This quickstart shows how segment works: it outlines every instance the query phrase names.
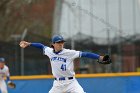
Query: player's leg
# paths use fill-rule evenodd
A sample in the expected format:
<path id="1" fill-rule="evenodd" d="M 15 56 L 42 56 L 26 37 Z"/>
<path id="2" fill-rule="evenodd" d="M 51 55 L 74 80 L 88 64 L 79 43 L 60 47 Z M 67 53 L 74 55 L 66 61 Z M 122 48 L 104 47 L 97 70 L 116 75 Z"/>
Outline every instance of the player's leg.
<path id="1" fill-rule="evenodd" d="M 2 93 L 8 93 L 6 84 L 4 80 L 3 79 L 0 83 L 1 83 L 1 87 L 0 88 Z"/>
<path id="2" fill-rule="evenodd" d="M 53 86 L 49 92 L 50 93 L 62 93 L 58 88 Z"/>
<path id="3" fill-rule="evenodd" d="M 50 91 L 48 92 L 51 93 L 63 93 L 61 87 L 56 80 L 55 82 L 54 80 L 53 85 Z"/>
<path id="4" fill-rule="evenodd" d="M 70 86 L 67 87 L 67 92 L 70 93 L 87 93 L 85 92 L 84 92 L 83 88 L 81 86 L 75 78 L 72 83 L 68 85 Z"/>

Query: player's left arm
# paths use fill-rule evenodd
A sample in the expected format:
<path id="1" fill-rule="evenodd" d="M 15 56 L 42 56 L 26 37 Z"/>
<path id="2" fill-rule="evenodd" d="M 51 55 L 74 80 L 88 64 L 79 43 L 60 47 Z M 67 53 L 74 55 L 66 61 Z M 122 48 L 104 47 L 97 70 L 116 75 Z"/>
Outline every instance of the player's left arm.
<path id="1" fill-rule="evenodd" d="M 111 63 L 111 59 L 109 55 L 100 56 L 100 55 L 94 53 L 88 52 L 80 52 L 80 56 L 83 57 L 92 58 L 93 59 L 97 59 L 99 61 L 96 61 L 102 64 L 110 64 Z"/>

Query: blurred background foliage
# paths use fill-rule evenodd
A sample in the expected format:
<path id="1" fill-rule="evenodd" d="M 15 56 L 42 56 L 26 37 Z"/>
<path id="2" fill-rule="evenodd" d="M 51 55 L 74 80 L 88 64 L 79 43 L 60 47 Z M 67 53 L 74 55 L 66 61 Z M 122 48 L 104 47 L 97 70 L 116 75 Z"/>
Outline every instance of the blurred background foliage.
<path id="1" fill-rule="evenodd" d="M 9 41 L 11 40 L 11 35 L 21 35 L 25 29 L 28 29 L 28 32 L 30 36 L 34 37 L 35 40 L 40 39 L 37 37 L 44 37 L 44 38 L 40 38 L 41 41 L 43 41 L 45 37 L 46 38 L 50 38 L 52 29 L 53 16 L 54 8 L 54 2 L 53 2 L 50 0 L 0 0 L 0 35 L 0 40 Z"/>
<path id="2" fill-rule="evenodd" d="M 21 75 L 22 65 L 21 60 L 23 55 L 21 53 L 22 50 L 20 49 L 19 45 L 18 45 L 21 40 L 23 35 L 26 29 L 27 32 L 25 36 L 24 40 L 32 42 L 41 42 L 45 44 L 49 44 L 51 36 L 53 22 L 54 4 L 55 6 L 54 0 L 0 0 L 0 46 L 0 56 L 5 57 L 5 58 L 7 62 L 5 63 L 9 66 L 11 74 L 12 75 Z M 27 48 L 28 49 L 24 52 L 25 62 L 26 60 L 24 69 L 25 71 L 24 75 L 25 73 L 26 75 L 35 74 L 43 74 L 52 73 L 49 71 L 48 73 L 49 64 L 48 60 L 49 61 L 46 57 L 42 56 L 42 51 L 39 51 L 35 49 Z"/>

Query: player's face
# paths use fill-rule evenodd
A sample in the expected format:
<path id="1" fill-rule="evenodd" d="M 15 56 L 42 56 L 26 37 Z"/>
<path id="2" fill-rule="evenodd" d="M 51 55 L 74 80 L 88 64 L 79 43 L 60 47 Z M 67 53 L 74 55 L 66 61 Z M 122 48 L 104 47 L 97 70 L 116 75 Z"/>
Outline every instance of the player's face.
<path id="1" fill-rule="evenodd" d="M 5 63 L 4 62 L 0 62 L 0 68 L 3 68 Z"/>
<path id="2" fill-rule="evenodd" d="M 55 51 L 59 51 L 63 49 L 64 43 L 65 42 L 61 41 L 53 44 Z"/>

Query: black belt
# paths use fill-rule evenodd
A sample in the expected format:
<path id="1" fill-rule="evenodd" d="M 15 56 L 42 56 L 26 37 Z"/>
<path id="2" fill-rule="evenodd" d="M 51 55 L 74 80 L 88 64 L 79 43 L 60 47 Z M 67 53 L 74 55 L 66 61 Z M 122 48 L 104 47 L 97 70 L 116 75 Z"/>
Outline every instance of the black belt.
<path id="1" fill-rule="evenodd" d="M 74 78 L 72 77 L 63 77 L 59 78 L 55 78 L 55 80 L 70 80 Z"/>

